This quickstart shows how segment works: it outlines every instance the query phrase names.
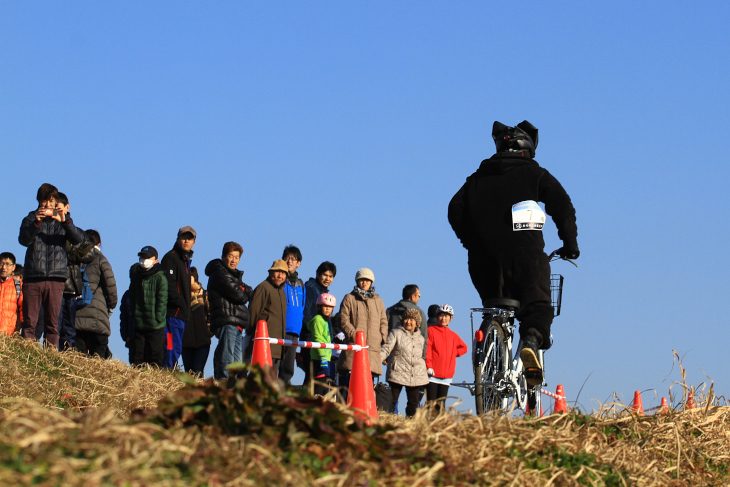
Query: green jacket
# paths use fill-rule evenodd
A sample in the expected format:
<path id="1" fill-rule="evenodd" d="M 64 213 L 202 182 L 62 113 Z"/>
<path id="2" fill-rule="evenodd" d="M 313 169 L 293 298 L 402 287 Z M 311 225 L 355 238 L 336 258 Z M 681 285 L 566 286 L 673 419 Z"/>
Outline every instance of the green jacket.
<path id="1" fill-rule="evenodd" d="M 134 264 L 130 270 L 130 317 L 137 331 L 145 331 L 158 330 L 164 328 L 166 324 L 168 293 L 168 281 L 159 263 L 148 270 L 143 269 L 139 264 Z"/>
<path id="2" fill-rule="evenodd" d="M 307 323 L 307 327 L 312 335 L 312 342 L 332 343 L 332 339 L 330 333 L 330 329 L 329 322 L 322 317 L 319 313 Z M 332 349 L 320 349 L 312 348 L 310 351 L 310 355 L 313 360 L 331 360 L 332 353 Z"/>

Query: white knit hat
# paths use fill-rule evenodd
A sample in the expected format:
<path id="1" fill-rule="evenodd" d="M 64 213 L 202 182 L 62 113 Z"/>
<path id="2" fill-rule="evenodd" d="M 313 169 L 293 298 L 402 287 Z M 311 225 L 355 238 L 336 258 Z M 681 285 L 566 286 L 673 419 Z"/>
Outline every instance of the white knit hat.
<path id="1" fill-rule="evenodd" d="M 357 271 L 357 272 L 355 280 L 357 281 L 361 279 L 366 279 L 372 281 L 370 282 L 374 282 L 374 275 L 372 271 L 368 268 L 362 268 Z"/>

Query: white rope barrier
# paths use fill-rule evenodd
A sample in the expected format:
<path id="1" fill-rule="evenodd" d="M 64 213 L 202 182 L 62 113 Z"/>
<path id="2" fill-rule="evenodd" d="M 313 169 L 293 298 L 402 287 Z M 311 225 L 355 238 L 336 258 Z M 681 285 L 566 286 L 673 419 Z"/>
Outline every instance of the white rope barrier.
<path id="1" fill-rule="evenodd" d="M 253 340 L 268 340 L 271 344 L 307 348 L 341 350 L 347 350 L 358 351 L 369 348 L 368 346 L 350 345 L 318 342 L 300 341 L 274 338 L 258 337 Z"/>

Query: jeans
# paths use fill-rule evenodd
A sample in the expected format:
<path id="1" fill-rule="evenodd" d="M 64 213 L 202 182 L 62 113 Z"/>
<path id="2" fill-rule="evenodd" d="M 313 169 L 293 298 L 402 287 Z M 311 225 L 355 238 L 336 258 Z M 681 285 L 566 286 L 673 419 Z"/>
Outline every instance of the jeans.
<path id="1" fill-rule="evenodd" d="M 165 356 L 165 368 L 172 369 L 176 368 L 182 349 L 182 341 L 185 325 L 185 321 L 172 317 L 167 317 L 165 330 L 167 340 Z"/>
<path id="2" fill-rule="evenodd" d="M 64 295 L 63 298 L 61 311 L 59 315 L 58 323 L 59 337 L 59 349 L 62 351 L 75 348 L 76 332 L 75 326 L 76 306 L 76 295 Z"/>
<path id="3" fill-rule="evenodd" d="M 189 348 L 183 347 L 182 354 L 183 363 L 185 371 L 194 373 L 200 376 L 204 377 L 204 369 L 209 355 L 210 345 L 206 345 L 198 348 Z"/>
<path id="4" fill-rule="evenodd" d="M 233 362 L 243 362 L 243 336 L 241 331 L 236 326 L 230 325 L 225 325 L 216 329 L 215 334 L 219 341 L 214 353 L 213 363 L 214 365 L 214 379 L 219 380 L 228 379 L 228 370 L 225 368 Z"/>

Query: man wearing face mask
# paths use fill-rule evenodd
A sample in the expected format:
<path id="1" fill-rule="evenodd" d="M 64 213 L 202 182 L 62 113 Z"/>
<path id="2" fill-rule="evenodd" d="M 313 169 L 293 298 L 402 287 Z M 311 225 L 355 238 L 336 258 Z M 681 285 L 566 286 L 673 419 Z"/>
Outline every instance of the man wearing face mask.
<path id="1" fill-rule="evenodd" d="M 130 357 L 133 365 L 139 365 L 144 363 L 153 364 L 163 368 L 165 353 L 165 332 L 168 298 L 168 284 L 167 279 L 158 260 L 158 254 L 156 248 L 149 246 L 144 246 L 138 254 L 140 263 L 132 265 L 130 271 L 129 306 L 130 318 L 134 328 L 134 337 L 130 345 Z"/>

